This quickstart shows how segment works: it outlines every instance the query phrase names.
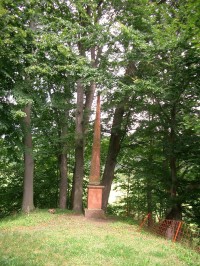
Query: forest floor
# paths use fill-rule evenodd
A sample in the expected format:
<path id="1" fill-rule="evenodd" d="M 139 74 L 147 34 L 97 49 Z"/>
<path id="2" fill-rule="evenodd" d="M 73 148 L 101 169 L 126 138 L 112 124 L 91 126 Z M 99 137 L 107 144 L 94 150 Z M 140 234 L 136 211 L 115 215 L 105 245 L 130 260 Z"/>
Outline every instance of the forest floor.
<path id="1" fill-rule="evenodd" d="M 181 245 L 152 235 L 146 232 L 138 232 L 138 226 L 133 221 L 115 218 L 108 218 L 104 220 L 97 220 L 87 219 L 82 215 L 78 215 L 68 212 L 62 212 L 57 210 L 55 214 L 48 213 L 48 210 L 38 210 L 28 215 L 19 214 L 5 218 L 0 221 L 0 265 L 25 266 L 33 265 L 37 266 L 78 265 L 85 266 L 89 265 L 98 266 L 102 265 L 109 266 L 116 266 L 121 265 L 125 266 L 134 265 L 148 266 L 183 265 L 187 265 L 196 266 L 200 265 L 200 254 Z"/>

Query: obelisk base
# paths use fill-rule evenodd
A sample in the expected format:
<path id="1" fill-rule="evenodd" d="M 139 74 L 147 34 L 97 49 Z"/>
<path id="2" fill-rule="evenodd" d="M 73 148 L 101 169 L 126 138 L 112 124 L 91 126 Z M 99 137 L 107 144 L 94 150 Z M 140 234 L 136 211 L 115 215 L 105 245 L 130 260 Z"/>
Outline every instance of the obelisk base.
<path id="1" fill-rule="evenodd" d="M 105 213 L 104 210 L 100 209 L 95 209 L 97 210 L 93 209 L 85 209 L 85 216 L 86 218 L 99 219 L 106 219 Z"/>
<path id="2" fill-rule="evenodd" d="M 88 200 L 87 209 L 85 209 L 85 217 L 88 218 L 103 219 L 107 218 L 105 216 L 104 210 L 102 210 L 102 195 L 104 186 L 96 185 L 88 185 Z"/>

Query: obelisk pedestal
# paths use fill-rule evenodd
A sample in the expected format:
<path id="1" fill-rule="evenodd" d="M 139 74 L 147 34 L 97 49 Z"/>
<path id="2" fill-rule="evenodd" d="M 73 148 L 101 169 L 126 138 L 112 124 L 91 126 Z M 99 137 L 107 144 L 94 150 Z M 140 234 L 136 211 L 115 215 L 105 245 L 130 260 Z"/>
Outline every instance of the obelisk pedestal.
<path id="1" fill-rule="evenodd" d="M 97 100 L 96 116 L 94 130 L 94 134 L 92 152 L 92 156 L 90 174 L 89 179 L 88 192 L 87 209 L 85 209 L 85 217 L 88 218 L 105 218 L 105 214 L 103 210 L 102 209 L 102 200 L 103 188 L 105 187 L 100 185 L 100 133 L 101 135 L 100 128 L 100 95 L 98 95 Z"/>
<path id="2" fill-rule="evenodd" d="M 88 185 L 88 196 L 87 209 L 85 209 L 85 217 L 90 218 L 100 218 L 104 219 L 105 218 L 105 214 L 103 210 L 102 209 L 102 195 L 104 186 L 96 185 Z"/>

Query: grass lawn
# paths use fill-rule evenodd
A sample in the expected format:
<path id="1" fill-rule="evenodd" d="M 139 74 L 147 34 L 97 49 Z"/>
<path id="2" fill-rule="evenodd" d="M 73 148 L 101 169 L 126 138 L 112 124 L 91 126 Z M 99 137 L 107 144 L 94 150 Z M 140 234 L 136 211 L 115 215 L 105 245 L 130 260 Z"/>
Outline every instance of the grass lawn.
<path id="1" fill-rule="evenodd" d="M 28 215 L 17 215 L 0 220 L 0 265 L 22 265 L 27 266 L 31 265 L 40 266 L 44 265 L 48 266 L 61 265 L 92 265 L 96 266 L 101 265 L 111 266 L 124 265 L 139 265 L 143 266 L 148 265 L 156 266 L 173 265 L 173 266 L 186 265 L 196 266 L 200 265 L 200 254 L 194 251 L 185 248 L 179 244 L 175 244 L 169 241 L 156 237 L 144 232 L 137 232 L 138 226 L 125 220 L 116 219 L 98 220 L 88 220 L 83 216 L 79 216 L 69 212 L 65 212 L 57 211 L 56 214 L 51 214 L 46 210 L 38 210 Z"/>

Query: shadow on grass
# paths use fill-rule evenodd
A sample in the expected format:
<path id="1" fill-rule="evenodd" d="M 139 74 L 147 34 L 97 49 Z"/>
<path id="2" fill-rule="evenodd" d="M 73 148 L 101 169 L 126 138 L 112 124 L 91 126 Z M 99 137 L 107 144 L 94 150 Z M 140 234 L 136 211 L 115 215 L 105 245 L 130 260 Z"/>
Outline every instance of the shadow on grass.
<path id="1" fill-rule="evenodd" d="M 10 228 L 14 226 L 31 226 L 36 225 L 40 223 L 49 221 L 55 218 L 56 216 L 64 214 L 70 214 L 74 213 L 72 211 L 57 209 L 55 209 L 55 213 L 53 214 L 49 213 L 48 210 L 49 209 L 35 209 L 35 210 L 29 213 L 18 212 L 18 213 L 0 219 L 0 228 Z"/>
<path id="2" fill-rule="evenodd" d="M 117 216 L 107 215 L 107 219 L 109 220 L 113 220 L 113 222 L 118 222 L 130 225 L 133 225 L 138 226 L 139 224 L 139 222 L 130 217 L 121 216 Z"/>

